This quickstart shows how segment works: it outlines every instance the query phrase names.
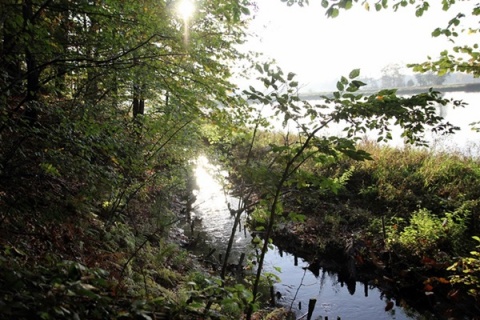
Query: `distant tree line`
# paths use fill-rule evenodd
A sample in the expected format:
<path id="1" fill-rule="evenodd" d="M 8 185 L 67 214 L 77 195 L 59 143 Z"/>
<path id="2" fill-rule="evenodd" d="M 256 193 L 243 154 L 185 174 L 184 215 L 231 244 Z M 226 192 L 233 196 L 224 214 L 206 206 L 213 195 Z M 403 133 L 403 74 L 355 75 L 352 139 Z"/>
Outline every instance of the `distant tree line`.
<path id="1" fill-rule="evenodd" d="M 403 87 L 426 86 L 438 86 L 448 84 L 456 84 L 478 82 L 480 80 L 470 75 L 462 73 L 451 73 L 443 75 L 439 75 L 431 71 L 420 73 L 416 73 L 412 75 L 405 74 L 403 71 L 404 67 L 400 64 L 396 63 L 392 63 L 382 68 L 380 78 L 365 77 L 361 79 L 371 88 L 398 88 Z"/>

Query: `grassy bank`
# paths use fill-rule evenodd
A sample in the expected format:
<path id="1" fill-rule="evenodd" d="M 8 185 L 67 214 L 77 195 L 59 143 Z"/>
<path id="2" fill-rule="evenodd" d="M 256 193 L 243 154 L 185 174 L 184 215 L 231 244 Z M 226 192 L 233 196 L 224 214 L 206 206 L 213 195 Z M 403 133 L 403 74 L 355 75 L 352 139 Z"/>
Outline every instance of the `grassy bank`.
<path id="1" fill-rule="evenodd" d="M 277 219 L 273 240 L 283 248 L 313 260 L 321 259 L 325 265 L 335 265 L 354 277 L 369 281 L 380 281 L 393 293 L 411 295 L 413 303 L 436 306 L 442 304 L 446 306 L 437 314 L 445 315 L 452 304 L 458 304 L 461 314 L 468 316 L 478 312 L 479 290 L 480 284 L 478 280 L 479 262 L 476 236 L 480 234 L 480 209 L 479 205 L 480 163 L 478 159 L 451 152 L 437 152 L 425 149 L 411 148 L 397 149 L 364 140 L 356 147 L 370 154 L 370 160 L 358 161 L 339 153 L 326 154 L 321 162 L 309 157 L 282 190 L 282 219 Z M 253 177 L 251 181 L 255 186 L 263 179 L 267 183 L 275 174 L 275 164 L 269 164 L 269 173 L 252 167 L 260 168 L 271 150 L 260 141 L 280 141 L 286 137 L 273 134 L 270 138 L 260 137 L 252 153 L 250 171 L 258 173 L 242 176 Z M 268 220 L 263 210 L 254 210 L 251 215 L 251 225 L 262 230 Z M 386 285 L 384 279 L 392 279 Z M 295 137 L 289 137 L 291 143 Z M 261 199 L 263 194 L 256 194 Z"/>

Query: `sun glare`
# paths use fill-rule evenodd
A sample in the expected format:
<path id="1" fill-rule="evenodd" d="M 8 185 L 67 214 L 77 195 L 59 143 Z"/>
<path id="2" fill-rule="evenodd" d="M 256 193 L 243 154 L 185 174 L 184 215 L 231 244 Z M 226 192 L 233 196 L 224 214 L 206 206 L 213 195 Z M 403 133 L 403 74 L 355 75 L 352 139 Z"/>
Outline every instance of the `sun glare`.
<path id="1" fill-rule="evenodd" d="M 178 6 L 177 11 L 178 9 L 178 12 L 185 21 L 186 21 L 192 16 L 195 9 L 195 7 L 192 1 L 190 0 L 182 0 Z"/>
<path id="2" fill-rule="evenodd" d="M 195 10 L 195 6 L 192 0 L 180 0 L 182 1 L 178 4 L 177 9 L 178 14 L 182 17 L 184 26 L 184 42 L 188 47 L 189 37 L 189 30 L 188 24 L 189 26 L 189 20 L 192 16 Z"/>

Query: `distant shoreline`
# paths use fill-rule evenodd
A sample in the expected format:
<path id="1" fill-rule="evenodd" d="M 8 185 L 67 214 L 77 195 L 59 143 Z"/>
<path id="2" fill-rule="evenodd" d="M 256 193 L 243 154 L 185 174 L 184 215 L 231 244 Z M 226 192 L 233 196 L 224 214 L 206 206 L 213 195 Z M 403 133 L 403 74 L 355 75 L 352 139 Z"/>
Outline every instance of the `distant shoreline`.
<path id="1" fill-rule="evenodd" d="M 476 83 L 452 84 L 445 85 L 435 86 L 424 86 L 404 87 L 398 88 L 397 94 L 416 94 L 428 91 L 431 87 L 435 90 L 443 93 L 454 92 L 480 92 L 480 82 Z M 313 100 L 318 99 L 322 96 L 331 96 L 333 91 L 325 92 L 303 93 L 299 94 L 300 98 L 304 100 Z M 387 88 L 377 88 L 379 89 L 366 90 L 358 91 L 357 93 L 367 94 L 371 94 Z"/>

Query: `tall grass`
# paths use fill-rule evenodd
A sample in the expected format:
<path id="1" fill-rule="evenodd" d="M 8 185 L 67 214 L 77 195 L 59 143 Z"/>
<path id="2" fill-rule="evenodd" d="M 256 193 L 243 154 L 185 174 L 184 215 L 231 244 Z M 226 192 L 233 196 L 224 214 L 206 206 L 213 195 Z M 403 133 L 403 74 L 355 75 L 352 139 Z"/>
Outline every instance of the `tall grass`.
<path id="1" fill-rule="evenodd" d="M 358 147 L 370 153 L 374 160 L 358 162 L 342 157 L 337 163 L 316 167 L 317 175 L 340 175 L 351 167 L 355 168 L 339 195 L 332 196 L 329 201 L 339 197 L 339 203 L 349 203 L 351 207 L 360 208 L 369 212 L 371 224 L 381 217 L 396 227 L 401 240 L 410 239 L 410 247 L 414 247 L 411 243 L 421 235 L 420 220 L 426 220 L 418 212 L 428 212 L 429 221 L 435 221 L 435 227 L 448 222 L 448 226 L 442 229 L 434 228 L 428 232 L 445 232 L 445 236 L 440 240 L 444 243 L 448 239 L 448 250 L 458 253 L 469 250 L 469 242 L 471 237 L 480 233 L 480 187 L 480 159 L 466 154 L 452 151 L 406 147 L 402 149 L 385 146 L 369 141 L 363 141 Z"/>

